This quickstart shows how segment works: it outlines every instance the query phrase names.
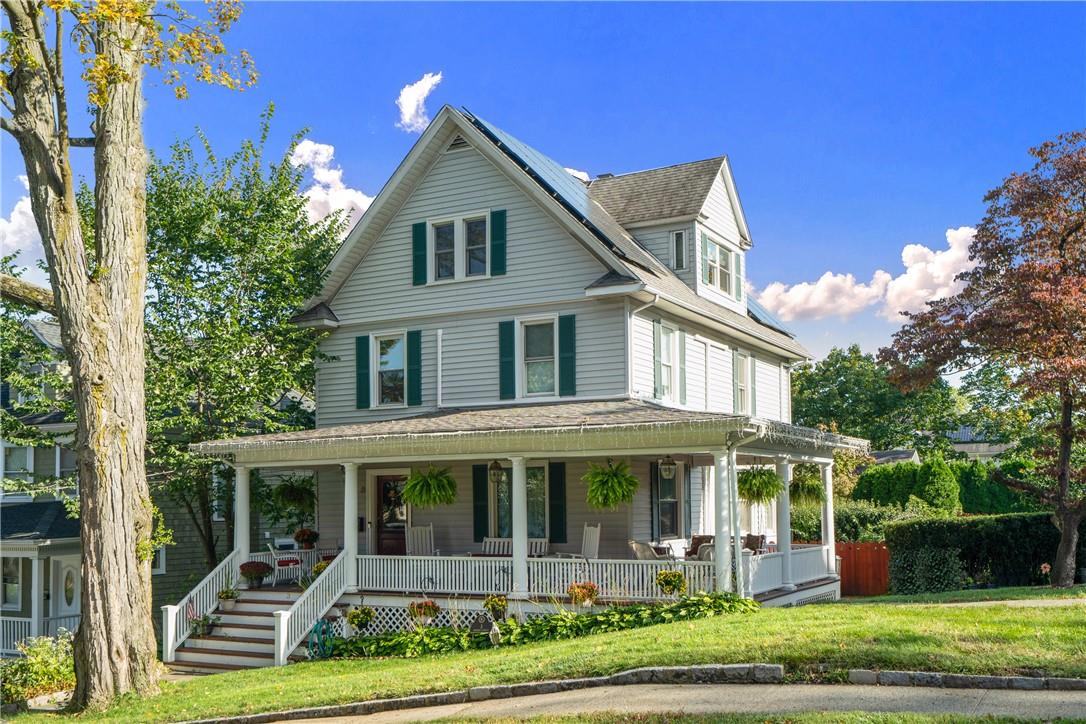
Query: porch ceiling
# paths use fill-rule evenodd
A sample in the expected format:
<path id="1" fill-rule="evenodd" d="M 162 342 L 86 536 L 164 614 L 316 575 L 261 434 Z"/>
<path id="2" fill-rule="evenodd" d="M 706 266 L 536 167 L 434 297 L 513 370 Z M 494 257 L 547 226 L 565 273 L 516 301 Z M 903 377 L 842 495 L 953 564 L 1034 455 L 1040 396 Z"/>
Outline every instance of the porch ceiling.
<path id="1" fill-rule="evenodd" d="M 866 449 L 868 441 L 746 416 L 669 408 L 645 401 L 628 399 L 515 405 L 443 410 L 404 418 L 199 443 L 192 446 L 193 451 L 233 459 L 236 463 L 257 465 L 405 459 L 450 459 L 482 456 L 620 454 L 642 451 L 709 452 L 722 449 L 735 438 L 757 435 L 757 448 L 826 456 L 836 448 Z"/>

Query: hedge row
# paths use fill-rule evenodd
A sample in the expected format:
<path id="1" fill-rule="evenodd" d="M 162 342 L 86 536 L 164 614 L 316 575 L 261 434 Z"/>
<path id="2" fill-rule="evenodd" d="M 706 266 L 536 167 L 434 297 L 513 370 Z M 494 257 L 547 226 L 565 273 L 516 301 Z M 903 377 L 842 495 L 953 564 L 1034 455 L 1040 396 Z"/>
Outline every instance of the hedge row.
<path id="1" fill-rule="evenodd" d="M 852 493 L 853 499 L 870 501 L 879 505 L 905 507 L 914 497 L 933 507 L 950 512 L 961 511 L 974 514 L 993 514 L 1029 511 L 1031 507 L 1023 497 L 996 481 L 992 476 L 995 466 L 977 461 L 955 461 L 945 462 L 939 458 L 934 458 L 921 465 L 910 462 L 871 466 L 862 472 Z"/>
<path id="2" fill-rule="evenodd" d="M 867 501 L 837 500 L 834 507 L 835 535 L 836 540 L 849 542 L 880 541 L 884 540 L 884 526 L 890 522 L 916 517 L 914 513 L 895 506 L 880 506 Z M 821 539 L 821 506 L 793 506 L 791 513 L 791 521 L 794 541 L 816 541 Z"/>
<path id="3" fill-rule="evenodd" d="M 968 584 L 1005 586 L 1046 584 L 1047 578 L 1041 571 L 1041 564 L 1053 562 L 1059 541 L 1059 533 L 1049 513 L 1020 513 L 1014 514 L 948 518 L 925 518 L 889 523 L 885 529 L 885 539 L 890 552 L 890 587 L 894 593 L 915 593 L 948 590 Z M 1078 553 L 1080 561 L 1086 561 L 1086 526 L 1085 522 L 1080 532 L 1082 547 Z"/>

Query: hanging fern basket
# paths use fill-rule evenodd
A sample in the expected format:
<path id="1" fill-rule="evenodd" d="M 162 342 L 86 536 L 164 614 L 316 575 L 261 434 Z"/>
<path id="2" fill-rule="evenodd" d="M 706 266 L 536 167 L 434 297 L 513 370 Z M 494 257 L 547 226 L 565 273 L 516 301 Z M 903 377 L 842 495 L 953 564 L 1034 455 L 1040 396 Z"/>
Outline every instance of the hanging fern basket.
<path id="1" fill-rule="evenodd" d="M 737 485 L 740 498 L 754 504 L 766 504 L 776 499 L 784 490 L 785 485 L 783 480 L 774 470 L 764 467 L 756 467 L 738 472 Z"/>
<path id="2" fill-rule="evenodd" d="M 457 486 L 449 468 L 436 468 L 431 466 L 426 470 L 413 470 L 405 482 L 402 493 L 403 500 L 410 505 L 420 507 L 432 507 L 451 504 L 456 500 Z"/>
<path id="3" fill-rule="evenodd" d="M 811 505 L 820 504 L 824 499 L 825 495 L 823 486 L 820 479 L 803 478 L 795 477 L 790 486 L 790 500 L 793 505 Z"/>
<path id="4" fill-rule="evenodd" d="M 599 465 L 593 462 L 588 462 L 588 470 L 582 478 L 587 490 L 586 497 L 588 504 L 594 508 L 612 509 L 623 503 L 632 502 L 639 483 L 637 477 L 633 475 L 627 463 L 623 461 L 615 462 L 609 459 L 606 465 Z"/>

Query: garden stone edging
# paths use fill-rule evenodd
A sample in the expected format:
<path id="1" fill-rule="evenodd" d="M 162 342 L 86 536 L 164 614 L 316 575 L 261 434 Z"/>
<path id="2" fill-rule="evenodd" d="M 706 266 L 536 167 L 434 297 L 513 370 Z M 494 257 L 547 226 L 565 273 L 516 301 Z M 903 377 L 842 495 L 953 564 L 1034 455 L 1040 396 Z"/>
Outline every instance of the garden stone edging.
<path id="1" fill-rule="evenodd" d="M 867 685 L 932 687 L 943 688 L 1038 690 L 1086 691 L 1086 679 L 1058 677 L 1006 676 L 975 675 L 932 672 L 852 669 L 848 673 L 848 683 Z"/>
<path id="2" fill-rule="evenodd" d="M 640 684 L 665 684 L 782 683 L 784 675 L 783 666 L 771 664 L 711 664 L 690 666 L 646 667 L 623 671 L 607 676 L 474 687 L 470 689 L 450 692 L 423 694 L 391 699 L 380 699 L 346 704 L 191 721 L 184 724 L 210 724 L 214 722 L 230 722 L 234 724 L 258 724 L 286 720 L 367 715 L 382 712 L 542 694 L 604 686 Z"/>

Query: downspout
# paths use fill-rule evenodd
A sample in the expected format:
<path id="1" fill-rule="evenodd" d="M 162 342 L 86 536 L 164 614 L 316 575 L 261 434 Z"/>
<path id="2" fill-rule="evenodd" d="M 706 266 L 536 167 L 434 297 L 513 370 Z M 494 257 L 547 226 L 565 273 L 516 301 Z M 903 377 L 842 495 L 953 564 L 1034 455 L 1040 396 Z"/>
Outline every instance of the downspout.
<path id="1" fill-rule="evenodd" d="M 637 313 L 657 304 L 660 297 L 659 293 L 654 293 L 653 300 L 628 312 L 626 324 L 627 350 L 627 372 L 626 376 L 627 386 L 627 396 L 633 398 L 633 349 L 634 349 L 632 324 L 633 320 Z"/>
<path id="2" fill-rule="evenodd" d="M 443 329 L 436 330 L 436 345 L 437 349 L 436 360 L 436 407 L 440 410 L 443 406 L 442 382 L 443 372 Z"/>

